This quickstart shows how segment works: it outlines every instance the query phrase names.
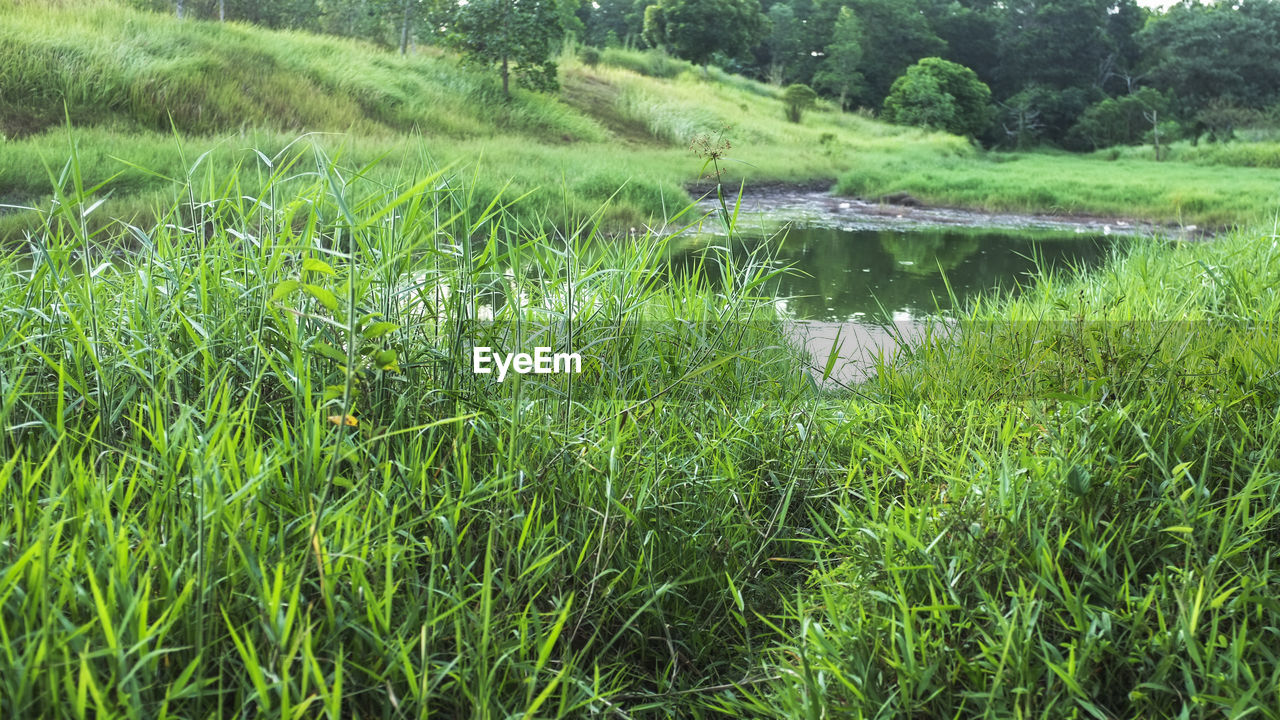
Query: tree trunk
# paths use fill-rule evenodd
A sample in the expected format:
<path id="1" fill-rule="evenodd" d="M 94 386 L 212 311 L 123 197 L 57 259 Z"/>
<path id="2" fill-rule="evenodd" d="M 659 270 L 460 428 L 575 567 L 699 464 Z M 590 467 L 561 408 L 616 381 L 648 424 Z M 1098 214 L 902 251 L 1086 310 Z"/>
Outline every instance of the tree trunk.
<path id="1" fill-rule="evenodd" d="M 219 10 L 219 22 L 225 22 L 225 0 L 219 0 L 218 6 Z"/>
<path id="2" fill-rule="evenodd" d="M 177 0 L 176 5 L 176 14 L 179 19 L 182 19 L 184 16 L 184 0 Z"/>
<path id="3" fill-rule="evenodd" d="M 503 93 L 505 98 L 510 99 L 509 82 L 509 72 L 508 57 L 504 54 L 502 58 L 501 67 L 501 73 Z"/>
<path id="4" fill-rule="evenodd" d="M 400 53 L 403 55 L 407 54 L 407 50 L 409 37 L 409 28 L 411 0 L 404 0 L 401 32 L 400 45 Z"/>
<path id="5" fill-rule="evenodd" d="M 1161 161 L 1161 153 L 1160 136 L 1158 120 L 1158 111 L 1152 111 L 1148 113 L 1144 113 L 1152 125 L 1152 136 L 1155 154 L 1155 159 L 1157 162 Z"/>

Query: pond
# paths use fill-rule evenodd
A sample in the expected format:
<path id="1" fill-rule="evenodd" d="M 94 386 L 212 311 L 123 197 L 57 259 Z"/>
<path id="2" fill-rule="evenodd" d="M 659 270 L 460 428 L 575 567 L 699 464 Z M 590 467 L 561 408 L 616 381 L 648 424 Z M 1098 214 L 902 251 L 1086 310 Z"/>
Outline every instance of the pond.
<path id="1" fill-rule="evenodd" d="M 806 346 L 818 367 L 822 367 L 840 334 L 835 380 L 844 384 L 866 378 L 878 352 L 892 352 L 899 338 L 917 336 L 928 323 L 943 321 L 951 310 L 968 305 L 977 295 L 1018 291 L 1029 284 L 1038 270 L 1073 273 L 1101 266 L 1120 237 L 1157 232 L 1155 227 L 1100 219 L 1070 219 L 1025 215 L 1004 215 L 871 204 L 814 193 L 776 193 L 744 202 L 744 221 L 738 225 L 742 236 L 728 248 L 735 260 L 745 262 L 764 245 L 777 264 L 790 268 L 766 289 L 792 322 L 794 335 Z M 705 247 L 726 244 L 723 236 L 710 235 L 672 261 L 677 267 L 699 261 L 715 263 L 716 253 L 707 253 Z M 712 219 L 703 228 L 715 227 Z"/>

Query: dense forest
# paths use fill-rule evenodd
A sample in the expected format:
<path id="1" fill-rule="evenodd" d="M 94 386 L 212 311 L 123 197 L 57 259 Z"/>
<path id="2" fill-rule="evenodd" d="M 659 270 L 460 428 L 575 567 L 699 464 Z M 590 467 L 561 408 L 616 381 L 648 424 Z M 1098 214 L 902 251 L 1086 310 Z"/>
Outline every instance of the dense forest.
<path id="1" fill-rule="evenodd" d="M 1280 113 L 1280 3 L 1260 0 L 1208 4 L 1186 1 L 1159 12 L 1129 0 L 819 0 L 569 0 L 476 0 L 454 3 L 437 0 L 178 0 L 134 0 L 138 6 L 196 17 L 246 21 L 262 25 L 355 36 L 407 50 L 419 44 L 451 45 L 469 58 L 499 66 L 505 81 L 513 72 L 534 89 L 554 85 L 554 56 L 564 38 L 589 48 L 643 47 L 783 85 L 803 84 L 849 109 L 862 109 L 901 123 L 929 126 L 971 136 L 990 147 L 1024 147 L 1047 144 L 1077 151 L 1163 140 L 1230 140 L 1240 128 L 1270 128 Z M 926 58 L 940 58 L 947 63 L 916 65 Z M 978 101 L 962 108 L 967 93 Z"/>

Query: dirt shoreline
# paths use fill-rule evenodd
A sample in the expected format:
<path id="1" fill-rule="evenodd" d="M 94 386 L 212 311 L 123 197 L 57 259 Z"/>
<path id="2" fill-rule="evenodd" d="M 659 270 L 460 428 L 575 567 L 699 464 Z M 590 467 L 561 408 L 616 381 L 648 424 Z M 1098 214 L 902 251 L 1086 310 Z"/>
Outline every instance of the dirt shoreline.
<path id="1" fill-rule="evenodd" d="M 980 227 L 1070 230 L 1084 234 L 1163 235 L 1180 240 L 1207 240 L 1227 228 L 1190 226 L 1084 213 L 1035 213 L 1001 212 L 969 208 L 931 205 L 903 192 L 877 198 L 863 198 L 833 195 L 829 192 L 835 180 L 816 180 L 796 183 L 769 181 L 749 185 L 743 190 L 742 213 L 767 213 L 782 221 L 820 227 L 844 228 L 849 230 L 942 227 Z M 687 191 L 711 210 L 715 205 L 713 183 L 701 182 L 686 186 Z M 736 200 L 736 188 L 726 184 L 726 190 L 732 188 Z"/>

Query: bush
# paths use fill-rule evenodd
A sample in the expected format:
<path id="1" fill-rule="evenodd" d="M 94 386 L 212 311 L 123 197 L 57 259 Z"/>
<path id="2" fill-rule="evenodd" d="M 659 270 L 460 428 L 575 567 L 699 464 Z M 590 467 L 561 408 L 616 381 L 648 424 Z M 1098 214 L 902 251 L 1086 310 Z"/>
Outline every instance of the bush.
<path id="1" fill-rule="evenodd" d="M 789 86 L 784 90 L 783 99 L 788 120 L 794 123 L 799 123 L 805 110 L 812 108 L 816 104 L 817 94 L 812 88 L 804 84 L 797 83 Z"/>
<path id="2" fill-rule="evenodd" d="M 1097 149 L 1114 145 L 1129 145 L 1141 143 L 1152 128 L 1152 124 L 1146 113 L 1166 113 L 1168 99 L 1154 88 L 1143 88 L 1131 94 L 1115 98 L 1108 98 L 1092 105 L 1084 112 L 1068 134 L 1068 142 L 1071 146 Z M 1168 128 L 1161 128 L 1161 137 L 1166 140 L 1177 134 Z"/>
<path id="3" fill-rule="evenodd" d="M 695 69 L 691 63 L 674 58 L 662 51 L 653 49 L 643 51 L 629 50 L 622 48 L 606 48 L 601 54 L 600 62 L 606 65 L 624 68 L 649 77 L 666 78 L 674 78 L 687 71 Z"/>
<path id="4" fill-rule="evenodd" d="M 897 124 L 913 125 L 950 132 L 958 135 L 974 137 L 982 134 L 992 123 L 991 93 L 987 85 L 979 80 L 975 72 L 967 67 L 935 57 L 920 60 L 895 81 L 884 104 L 884 119 Z"/>
<path id="5" fill-rule="evenodd" d="M 589 46 L 581 46 L 578 51 L 578 57 L 582 63 L 590 67 L 594 67 L 598 65 L 601 59 L 601 51 L 595 47 Z"/>

